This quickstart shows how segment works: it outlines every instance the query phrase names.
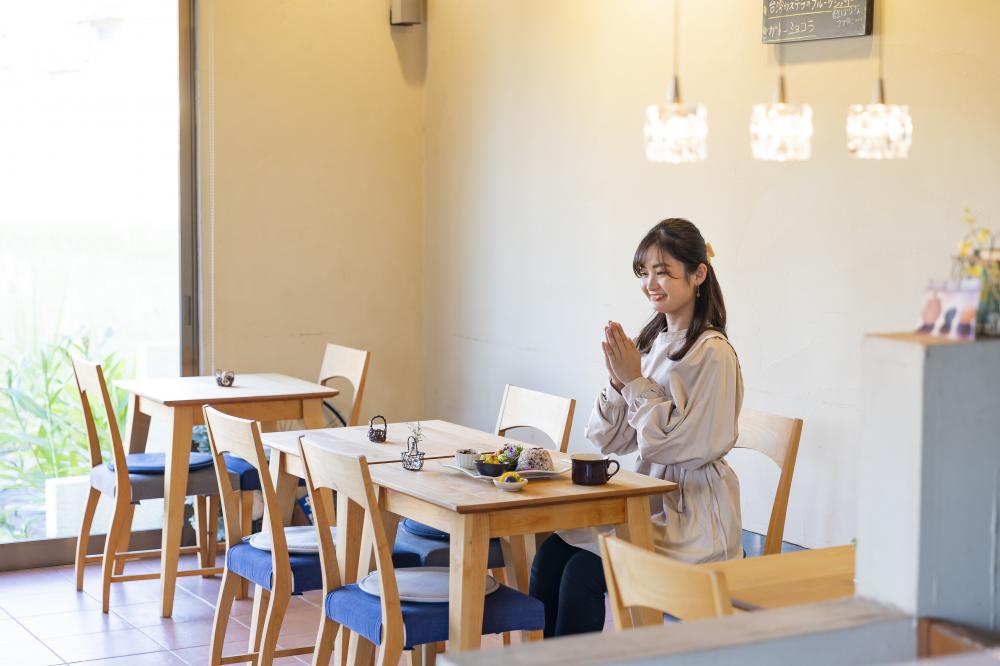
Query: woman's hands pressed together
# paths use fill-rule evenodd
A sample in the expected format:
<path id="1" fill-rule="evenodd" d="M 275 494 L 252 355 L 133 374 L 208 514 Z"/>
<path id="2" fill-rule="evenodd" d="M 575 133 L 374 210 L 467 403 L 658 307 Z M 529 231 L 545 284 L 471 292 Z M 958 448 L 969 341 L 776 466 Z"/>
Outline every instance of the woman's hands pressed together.
<path id="1" fill-rule="evenodd" d="M 606 367 L 608 371 L 613 386 L 619 391 L 628 383 L 642 376 L 641 363 L 641 356 L 633 340 L 627 336 L 620 323 L 609 321 L 605 329 L 605 339 L 602 344 Z"/>

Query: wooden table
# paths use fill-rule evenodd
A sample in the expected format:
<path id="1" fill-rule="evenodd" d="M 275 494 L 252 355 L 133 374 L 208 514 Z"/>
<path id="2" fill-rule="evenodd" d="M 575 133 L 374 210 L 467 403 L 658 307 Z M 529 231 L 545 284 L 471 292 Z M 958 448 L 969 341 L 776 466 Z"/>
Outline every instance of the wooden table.
<path id="1" fill-rule="evenodd" d="M 166 463 L 164 491 L 165 514 L 162 535 L 161 567 L 162 617 L 170 617 L 172 613 L 188 475 L 188 457 L 191 451 L 192 426 L 204 424 L 202 406 L 208 404 L 232 415 L 268 422 L 284 419 L 304 419 L 306 427 L 319 428 L 323 425 L 322 399 L 337 396 L 338 390 L 280 374 L 240 374 L 232 387 L 219 387 L 213 376 L 124 380 L 114 383 L 120 389 L 130 393 L 126 431 L 126 444 L 131 454 L 145 451 L 151 418 L 162 418 L 168 425 L 170 440 Z"/>
<path id="2" fill-rule="evenodd" d="M 391 424 L 387 445 L 372 444 L 360 438 L 361 428 L 307 434 L 327 445 L 368 457 L 373 482 L 378 486 L 383 510 L 395 517 L 408 517 L 450 533 L 450 551 L 449 634 L 453 647 L 460 650 L 479 649 L 484 601 L 481 584 L 486 575 L 489 540 L 494 537 L 508 537 L 507 557 L 508 583 L 526 592 L 529 567 L 524 556 L 524 535 L 581 527 L 617 524 L 619 535 L 643 547 L 653 549 L 649 496 L 674 491 L 677 484 L 622 470 L 604 486 L 580 486 L 572 484 L 567 473 L 553 479 L 531 481 L 522 492 L 506 493 L 487 483 L 441 466 L 442 460 L 427 459 L 421 472 L 406 471 L 399 463 L 398 454 L 409 431 L 403 425 Z M 442 421 L 425 421 L 422 426 L 427 437 L 420 447 L 431 455 L 451 458 L 457 448 L 472 448 L 482 451 L 497 450 L 506 440 L 498 436 Z M 272 470 L 276 485 L 287 489 L 302 474 L 297 442 L 282 435 L 269 434 L 265 442 L 272 445 Z M 396 520 L 387 520 L 390 542 L 395 539 Z M 553 457 L 566 457 L 553 451 Z M 283 460 L 276 468 L 275 459 Z"/>
<path id="3" fill-rule="evenodd" d="M 734 607 L 746 610 L 752 610 L 813 603 L 854 596 L 855 552 L 854 546 L 849 545 L 701 564 L 700 566 L 724 572 Z"/>

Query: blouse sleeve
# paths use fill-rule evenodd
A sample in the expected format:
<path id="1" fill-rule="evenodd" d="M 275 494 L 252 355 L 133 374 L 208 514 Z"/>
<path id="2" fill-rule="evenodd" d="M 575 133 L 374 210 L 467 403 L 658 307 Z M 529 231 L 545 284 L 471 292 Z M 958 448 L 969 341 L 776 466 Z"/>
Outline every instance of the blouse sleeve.
<path id="1" fill-rule="evenodd" d="M 636 451 L 638 447 L 635 430 L 629 423 L 627 417 L 627 406 L 624 398 L 609 382 L 598 396 L 585 429 L 585 437 L 603 453 L 625 454 Z"/>
<path id="2" fill-rule="evenodd" d="M 686 463 L 700 466 L 724 455 L 735 443 L 738 432 L 737 420 L 742 400 L 742 388 L 738 363 L 734 352 L 728 342 L 721 338 L 708 338 L 691 349 L 682 361 L 675 365 L 670 373 L 669 390 L 644 377 L 637 378 L 623 388 L 622 395 L 626 404 L 628 425 L 634 430 L 638 449 L 642 458 L 652 463 L 667 464 Z"/>

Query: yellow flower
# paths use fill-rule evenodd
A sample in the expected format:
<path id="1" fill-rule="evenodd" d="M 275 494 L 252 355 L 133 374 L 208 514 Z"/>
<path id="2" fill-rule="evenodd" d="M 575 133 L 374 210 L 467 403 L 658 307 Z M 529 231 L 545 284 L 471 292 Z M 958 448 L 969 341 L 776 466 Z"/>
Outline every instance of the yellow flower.
<path id="1" fill-rule="evenodd" d="M 991 239 L 990 229 L 982 228 L 978 230 L 976 238 L 977 242 L 981 245 L 986 245 Z"/>
<path id="2" fill-rule="evenodd" d="M 968 240 L 962 240 L 959 245 L 959 257 L 966 258 L 972 255 L 972 243 Z"/>

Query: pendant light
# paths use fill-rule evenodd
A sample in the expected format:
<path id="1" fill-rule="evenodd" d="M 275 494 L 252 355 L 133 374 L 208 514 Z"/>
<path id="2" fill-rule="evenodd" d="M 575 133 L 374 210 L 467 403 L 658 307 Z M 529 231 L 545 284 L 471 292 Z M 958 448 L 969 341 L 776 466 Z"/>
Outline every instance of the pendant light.
<path id="1" fill-rule="evenodd" d="M 851 156 L 860 159 L 906 159 L 912 143 L 912 119 L 907 106 L 885 104 L 884 71 L 883 62 L 884 16 L 884 0 L 879 4 L 878 25 L 878 78 L 874 87 L 872 103 L 867 105 L 856 104 L 849 107 L 846 125 L 848 151 Z"/>
<path id="2" fill-rule="evenodd" d="M 706 142 L 708 131 L 706 108 L 702 104 L 684 105 L 681 98 L 679 79 L 679 0 L 674 0 L 673 53 L 673 75 L 668 103 L 661 105 L 649 105 L 646 110 L 646 122 L 644 128 L 647 161 L 675 164 L 704 161 L 707 156 Z"/>
<path id="3" fill-rule="evenodd" d="M 811 139 L 813 132 L 811 105 L 805 104 L 792 105 L 787 102 L 782 54 L 782 45 L 777 45 L 777 52 L 779 67 L 779 76 L 772 104 L 757 104 L 753 106 L 750 126 L 751 148 L 754 159 L 765 161 L 803 161 L 811 158 Z"/>

